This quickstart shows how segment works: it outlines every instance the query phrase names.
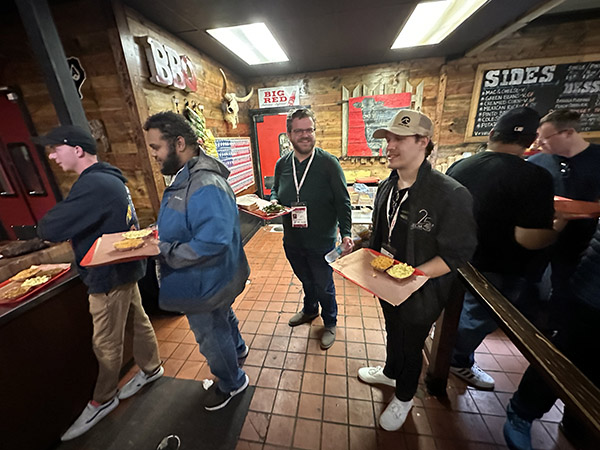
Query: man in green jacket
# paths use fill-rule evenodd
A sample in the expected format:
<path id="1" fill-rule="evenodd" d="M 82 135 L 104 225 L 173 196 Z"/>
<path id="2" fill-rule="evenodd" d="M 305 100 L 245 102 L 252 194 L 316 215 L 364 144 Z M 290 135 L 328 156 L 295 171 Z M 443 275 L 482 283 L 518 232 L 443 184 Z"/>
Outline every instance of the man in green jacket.
<path id="1" fill-rule="evenodd" d="M 323 257 L 335 247 L 339 228 L 342 239 L 343 255 L 352 251 L 353 243 L 351 236 L 351 205 L 344 174 L 337 158 L 315 146 L 315 118 L 313 112 L 307 109 L 297 109 L 289 113 L 287 119 L 287 133 L 294 151 L 279 159 L 276 165 L 271 200 L 293 208 L 292 213 L 283 217 L 284 233 L 284 250 L 294 272 L 302 283 L 304 292 L 304 307 L 290 319 L 289 325 L 293 327 L 314 320 L 319 314 L 319 303 L 324 326 L 321 342 L 321 347 L 326 350 L 334 344 L 336 333 L 337 307 L 332 270 Z"/>

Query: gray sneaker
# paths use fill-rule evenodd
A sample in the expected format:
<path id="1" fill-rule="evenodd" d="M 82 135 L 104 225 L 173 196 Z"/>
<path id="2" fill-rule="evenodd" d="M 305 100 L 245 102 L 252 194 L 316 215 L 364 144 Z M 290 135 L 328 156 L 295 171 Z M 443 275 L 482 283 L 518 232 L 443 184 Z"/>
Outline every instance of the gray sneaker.
<path id="1" fill-rule="evenodd" d="M 329 348 L 334 344 L 336 337 L 336 326 L 332 326 L 334 327 L 328 327 L 324 328 L 323 333 L 321 339 L 320 345 L 323 350 L 325 350 Z"/>
<path id="2" fill-rule="evenodd" d="M 318 317 L 318 314 L 313 315 L 309 315 L 305 314 L 302 310 L 293 316 L 292 317 L 288 322 L 289 326 L 294 327 L 305 323 L 309 323 L 313 321 L 314 319 Z"/>

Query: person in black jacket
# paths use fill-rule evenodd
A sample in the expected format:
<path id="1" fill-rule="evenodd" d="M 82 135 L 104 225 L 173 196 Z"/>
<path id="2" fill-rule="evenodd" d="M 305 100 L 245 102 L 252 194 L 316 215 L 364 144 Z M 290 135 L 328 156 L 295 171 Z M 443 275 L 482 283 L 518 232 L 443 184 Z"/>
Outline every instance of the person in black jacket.
<path id="1" fill-rule="evenodd" d="M 119 400 L 132 396 L 144 385 L 157 379 L 164 373 L 153 328 L 142 306 L 137 281 L 145 274 L 145 262 L 137 261 L 91 268 L 81 267 L 80 262 L 97 238 L 105 234 L 122 232 L 138 228 L 138 221 L 125 179 L 120 170 L 104 162 L 98 162 L 95 140 L 89 132 L 77 126 L 62 126 L 54 129 L 45 136 L 34 139 L 37 143 L 51 147 L 50 159 L 55 161 L 65 171 L 75 171 L 79 176 L 66 198 L 49 211 L 38 224 L 38 234 L 43 239 L 55 242 L 70 240 L 74 251 L 78 271 L 83 282 L 88 288 L 90 311 L 93 322 L 93 349 L 99 364 L 99 371 L 92 399 L 87 405 L 79 417 L 60 438 L 65 441 L 79 436 L 87 431 L 118 406 Z M 133 353 L 135 361 L 141 370 L 118 392 L 118 386 L 123 350 L 123 338 L 128 315 L 133 317 Z"/>
<path id="2" fill-rule="evenodd" d="M 378 420 L 381 427 L 389 431 L 397 430 L 402 426 L 412 406 L 422 367 L 422 350 L 429 330 L 445 306 L 455 270 L 470 259 L 476 247 L 476 228 L 472 210 L 472 200 L 468 190 L 454 180 L 432 169 L 426 158 L 434 147 L 432 142 L 433 124 L 428 117 L 418 111 L 400 110 L 386 128 L 375 130 L 373 137 L 386 139 L 388 165 L 392 170 L 390 176 L 380 184 L 376 195 L 373 216 L 373 232 L 369 247 L 423 271 L 430 279 L 398 307 L 379 299 L 385 318 L 387 337 L 387 353 L 385 367 L 367 367 L 359 369 L 358 378 L 367 383 L 395 386 L 395 395 Z"/>
<path id="3" fill-rule="evenodd" d="M 598 364 L 596 355 L 600 354 L 600 340 L 598 330 L 600 319 L 600 259 L 600 224 L 598 224 L 594 235 L 575 272 L 571 279 L 571 288 L 573 296 L 569 304 L 568 313 L 564 319 L 566 336 L 554 343 L 596 386 L 600 388 L 600 373 L 597 369 Z M 530 366 L 525 372 L 517 390 L 507 406 L 507 418 L 504 428 L 505 441 L 510 449 L 527 450 L 531 449 L 531 428 L 533 420 L 539 419 L 552 408 L 558 397 L 555 392 L 545 381 L 538 371 Z M 566 409 L 563 421 L 564 431 L 580 438 L 585 432 L 581 428 L 578 420 L 571 417 Z"/>

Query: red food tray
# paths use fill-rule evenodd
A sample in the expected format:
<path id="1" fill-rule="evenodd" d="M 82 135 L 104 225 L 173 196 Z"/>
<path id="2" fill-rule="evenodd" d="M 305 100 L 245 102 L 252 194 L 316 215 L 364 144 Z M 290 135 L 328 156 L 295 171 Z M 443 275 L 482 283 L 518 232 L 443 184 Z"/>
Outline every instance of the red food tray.
<path id="1" fill-rule="evenodd" d="M 555 210 L 560 212 L 579 215 L 583 218 L 587 217 L 590 218 L 596 218 L 600 217 L 600 202 L 595 202 L 575 200 L 558 196 L 554 196 L 554 206 Z"/>
<path id="2" fill-rule="evenodd" d="M 102 266 L 112 264 L 121 263 L 145 259 L 160 253 L 156 239 L 158 234 L 156 230 L 153 230 L 153 234 L 149 238 L 145 238 L 145 244 L 141 248 L 127 251 L 118 251 L 114 249 L 113 243 L 123 239 L 123 232 L 108 234 L 103 235 L 97 239 L 80 262 L 80 266 L 91 267 Z"/>
<path id="3" fill-rule="evenodd" d="M 66 263 L 64 264 L 42 264 L 38 266 L 43 270 L 47 270 L 53 268 L 61 267 L 63 270 L 55 275 L 49 280 L 46 283 L 36 286 L 25 294 L 19 297 L 11 299 L 4 299 L 0 298 L 0 306 L 9 306 L 17 304 L 30 298 L 37 294 L 38 292 L 52 284 L 59 278 L 65 275 L 71 268 L 71 263 Z M 0 284 L 0 293 L 13 287 L 12 284 L 15 287 L 21 283 L 8 279 Z"/>
<path id="4" fill-rule="evenodd" d="M 268 214 L 259 209 L 254 211 L 247 210 L 240 206 L 237 206 L 239 210 L 256 217 L 260 218 L 264 220 L 271 220 L 278 217 L 291 213 L 292 209 L 288 208 L 278 213 Z"/>
<path id="5" fill-rule="evenodd" d="M 377 297 L 382 299 L 395 306 L 399 305 L 406 300 L 430 278 L 417 268 L 412 276 L 404 279 L 395 279 L 385 273 L 377 271 L 369 264 L 374 258 L 382 254 L 371 249 L 362 248 L 344 257 L 342 257 L 330 264 L 334 271 L 358 286 Z M 394 260 L 395 264 L 400 262 Z"/>

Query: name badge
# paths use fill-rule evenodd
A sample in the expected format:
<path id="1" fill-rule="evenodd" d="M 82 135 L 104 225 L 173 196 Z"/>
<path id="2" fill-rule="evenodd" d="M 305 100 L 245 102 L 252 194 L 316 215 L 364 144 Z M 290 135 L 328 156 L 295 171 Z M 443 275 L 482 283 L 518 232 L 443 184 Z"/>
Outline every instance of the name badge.
<path id="1" fill-rule="evenodd" d="M 297 228 L 308 228 L 308 219 L 307 208 L 306 204 L 301 202 L 292 203 L 292 208 L 291 217 L 292 227 Z"/>

